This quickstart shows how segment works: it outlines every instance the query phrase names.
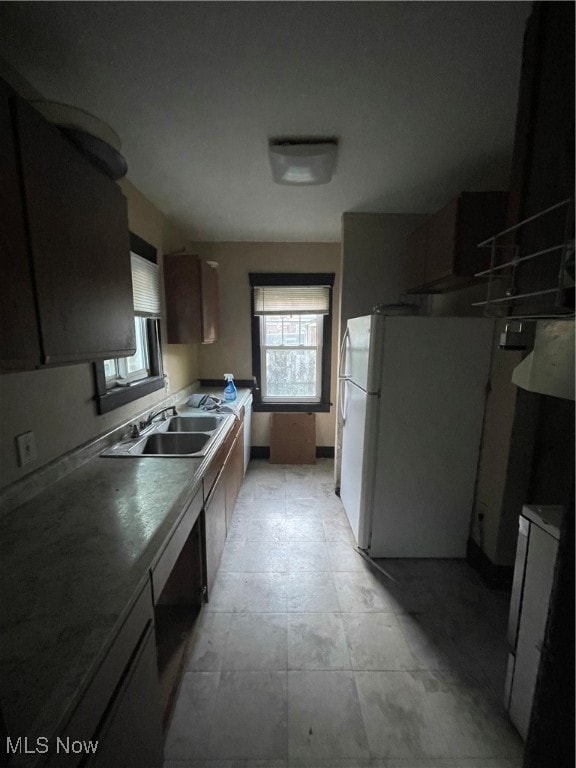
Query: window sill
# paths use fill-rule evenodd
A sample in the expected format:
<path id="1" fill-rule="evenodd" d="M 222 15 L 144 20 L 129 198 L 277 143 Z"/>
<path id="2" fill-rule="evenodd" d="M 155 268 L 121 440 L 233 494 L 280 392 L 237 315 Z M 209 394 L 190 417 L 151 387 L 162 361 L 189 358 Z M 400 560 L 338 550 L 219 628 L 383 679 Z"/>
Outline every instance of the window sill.
<path id="1" fill-rule="evenodd" d="M 134 383 L 127 387 L 116 387 L 101 394 L 95 396 L 98 414 L 102 415 L 122 406 L 163 388 L 164 386 L 164 376 L 154 376 Z"/>
<path id="2" fill-rule="evenodd" d="M 253 406 L 253 412 L 290 412 L 295 413 L 299 412 L 310 413 L 329 412 L 331 408 L 331 403 L 267 403 L 254 401 Z"/>

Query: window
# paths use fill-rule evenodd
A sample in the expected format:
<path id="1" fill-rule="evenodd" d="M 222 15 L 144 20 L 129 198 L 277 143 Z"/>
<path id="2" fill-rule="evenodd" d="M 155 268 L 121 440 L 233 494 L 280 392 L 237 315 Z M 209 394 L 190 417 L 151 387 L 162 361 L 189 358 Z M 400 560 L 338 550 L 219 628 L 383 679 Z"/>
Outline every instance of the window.
<path id="1" fill-rule="evenodd" d="M 252 325 L 253 373 L 260 388 L 255 393 L 254 409 L 264 411 L 329 411 L 330 405 L 331 331 L 332 293 L 334 274 L 251 273 L 250 278 L 252 289 Z"/>
<path id="2" fill-rule="evenodd" d="M 98 413 L 102 414 L 164 387 L 159 327 L 160 305 L 159 276 L 156 261 L 156 249 L 131 233 L 130 238 L 133 297 L 134 301 L 136 349 L 135 354 L 129 357 L 112 359 L 94 363 L 96 387 L 96 398 Z"/>
<path id="3" fill-rule="evenodd" d="M 260 320 L 261 338 L 261 359 L 264 371 L 261 377 L 261 398 L 263 402 L 321 402 L 321 364 L 323 315 L 263 315 Z"/>
<path id="4" fill-rule="evenodd" d="M 137 316 L 134 320 L 135 324 L 136 344 L 136 353 L 130 357 L 104 360 L 104 369 L 107 387 L 108 389 L 148 377 L 150 373 L 148 342 L 148 331 L 146 323 L 146 318 Z"/>

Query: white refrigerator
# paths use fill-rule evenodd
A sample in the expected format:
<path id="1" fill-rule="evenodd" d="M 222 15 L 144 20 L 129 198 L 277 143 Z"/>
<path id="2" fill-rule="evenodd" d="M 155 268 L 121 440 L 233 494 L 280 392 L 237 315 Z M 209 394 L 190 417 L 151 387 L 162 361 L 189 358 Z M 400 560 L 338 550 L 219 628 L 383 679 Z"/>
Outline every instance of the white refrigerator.
<path id="1" fill-rule="evenodd" d="M 342 342 L 339 366 L 339 403 L 342 434 L 340 497 L 359 547 L 375 558 L 465 558 L 471 517 L 495 323 L 485 318 L 394 316 L 375 314 L 349 320 Z"/>

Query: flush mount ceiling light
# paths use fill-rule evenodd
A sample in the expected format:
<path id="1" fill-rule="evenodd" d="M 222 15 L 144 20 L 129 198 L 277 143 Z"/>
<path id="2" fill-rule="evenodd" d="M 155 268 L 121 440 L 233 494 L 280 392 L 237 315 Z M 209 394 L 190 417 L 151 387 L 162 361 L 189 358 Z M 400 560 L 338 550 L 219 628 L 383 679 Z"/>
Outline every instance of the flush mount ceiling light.
<path id="1" fill-rule="evenodd" d="M 270 139 L 269 144 L 269 157 L 274 181 L 279 184 L 290 185 L 316 185 L 328 183 L 331 179 L 335 168 L 338 142 L 333 138 L 321 138 L 319 139 Z"/>

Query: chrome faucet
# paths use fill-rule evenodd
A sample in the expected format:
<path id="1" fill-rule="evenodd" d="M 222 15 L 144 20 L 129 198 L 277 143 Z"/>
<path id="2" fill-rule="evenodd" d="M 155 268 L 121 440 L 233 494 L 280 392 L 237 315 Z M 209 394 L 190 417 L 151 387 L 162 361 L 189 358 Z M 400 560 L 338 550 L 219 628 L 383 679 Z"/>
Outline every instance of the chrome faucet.
<path id="1" fill-rule="evenodd" d="M 175 406 L 170 406 L 155 412 L 151 412 L 147 418 L 139 423 L 139 427 L 140 431 L 144 430 L 152 424 L 153 420 L 159 416 L 162 416 L 164 422 L 166 419 L 166 413 L 171 410 L 174 417 L 178 414 Z"/>

